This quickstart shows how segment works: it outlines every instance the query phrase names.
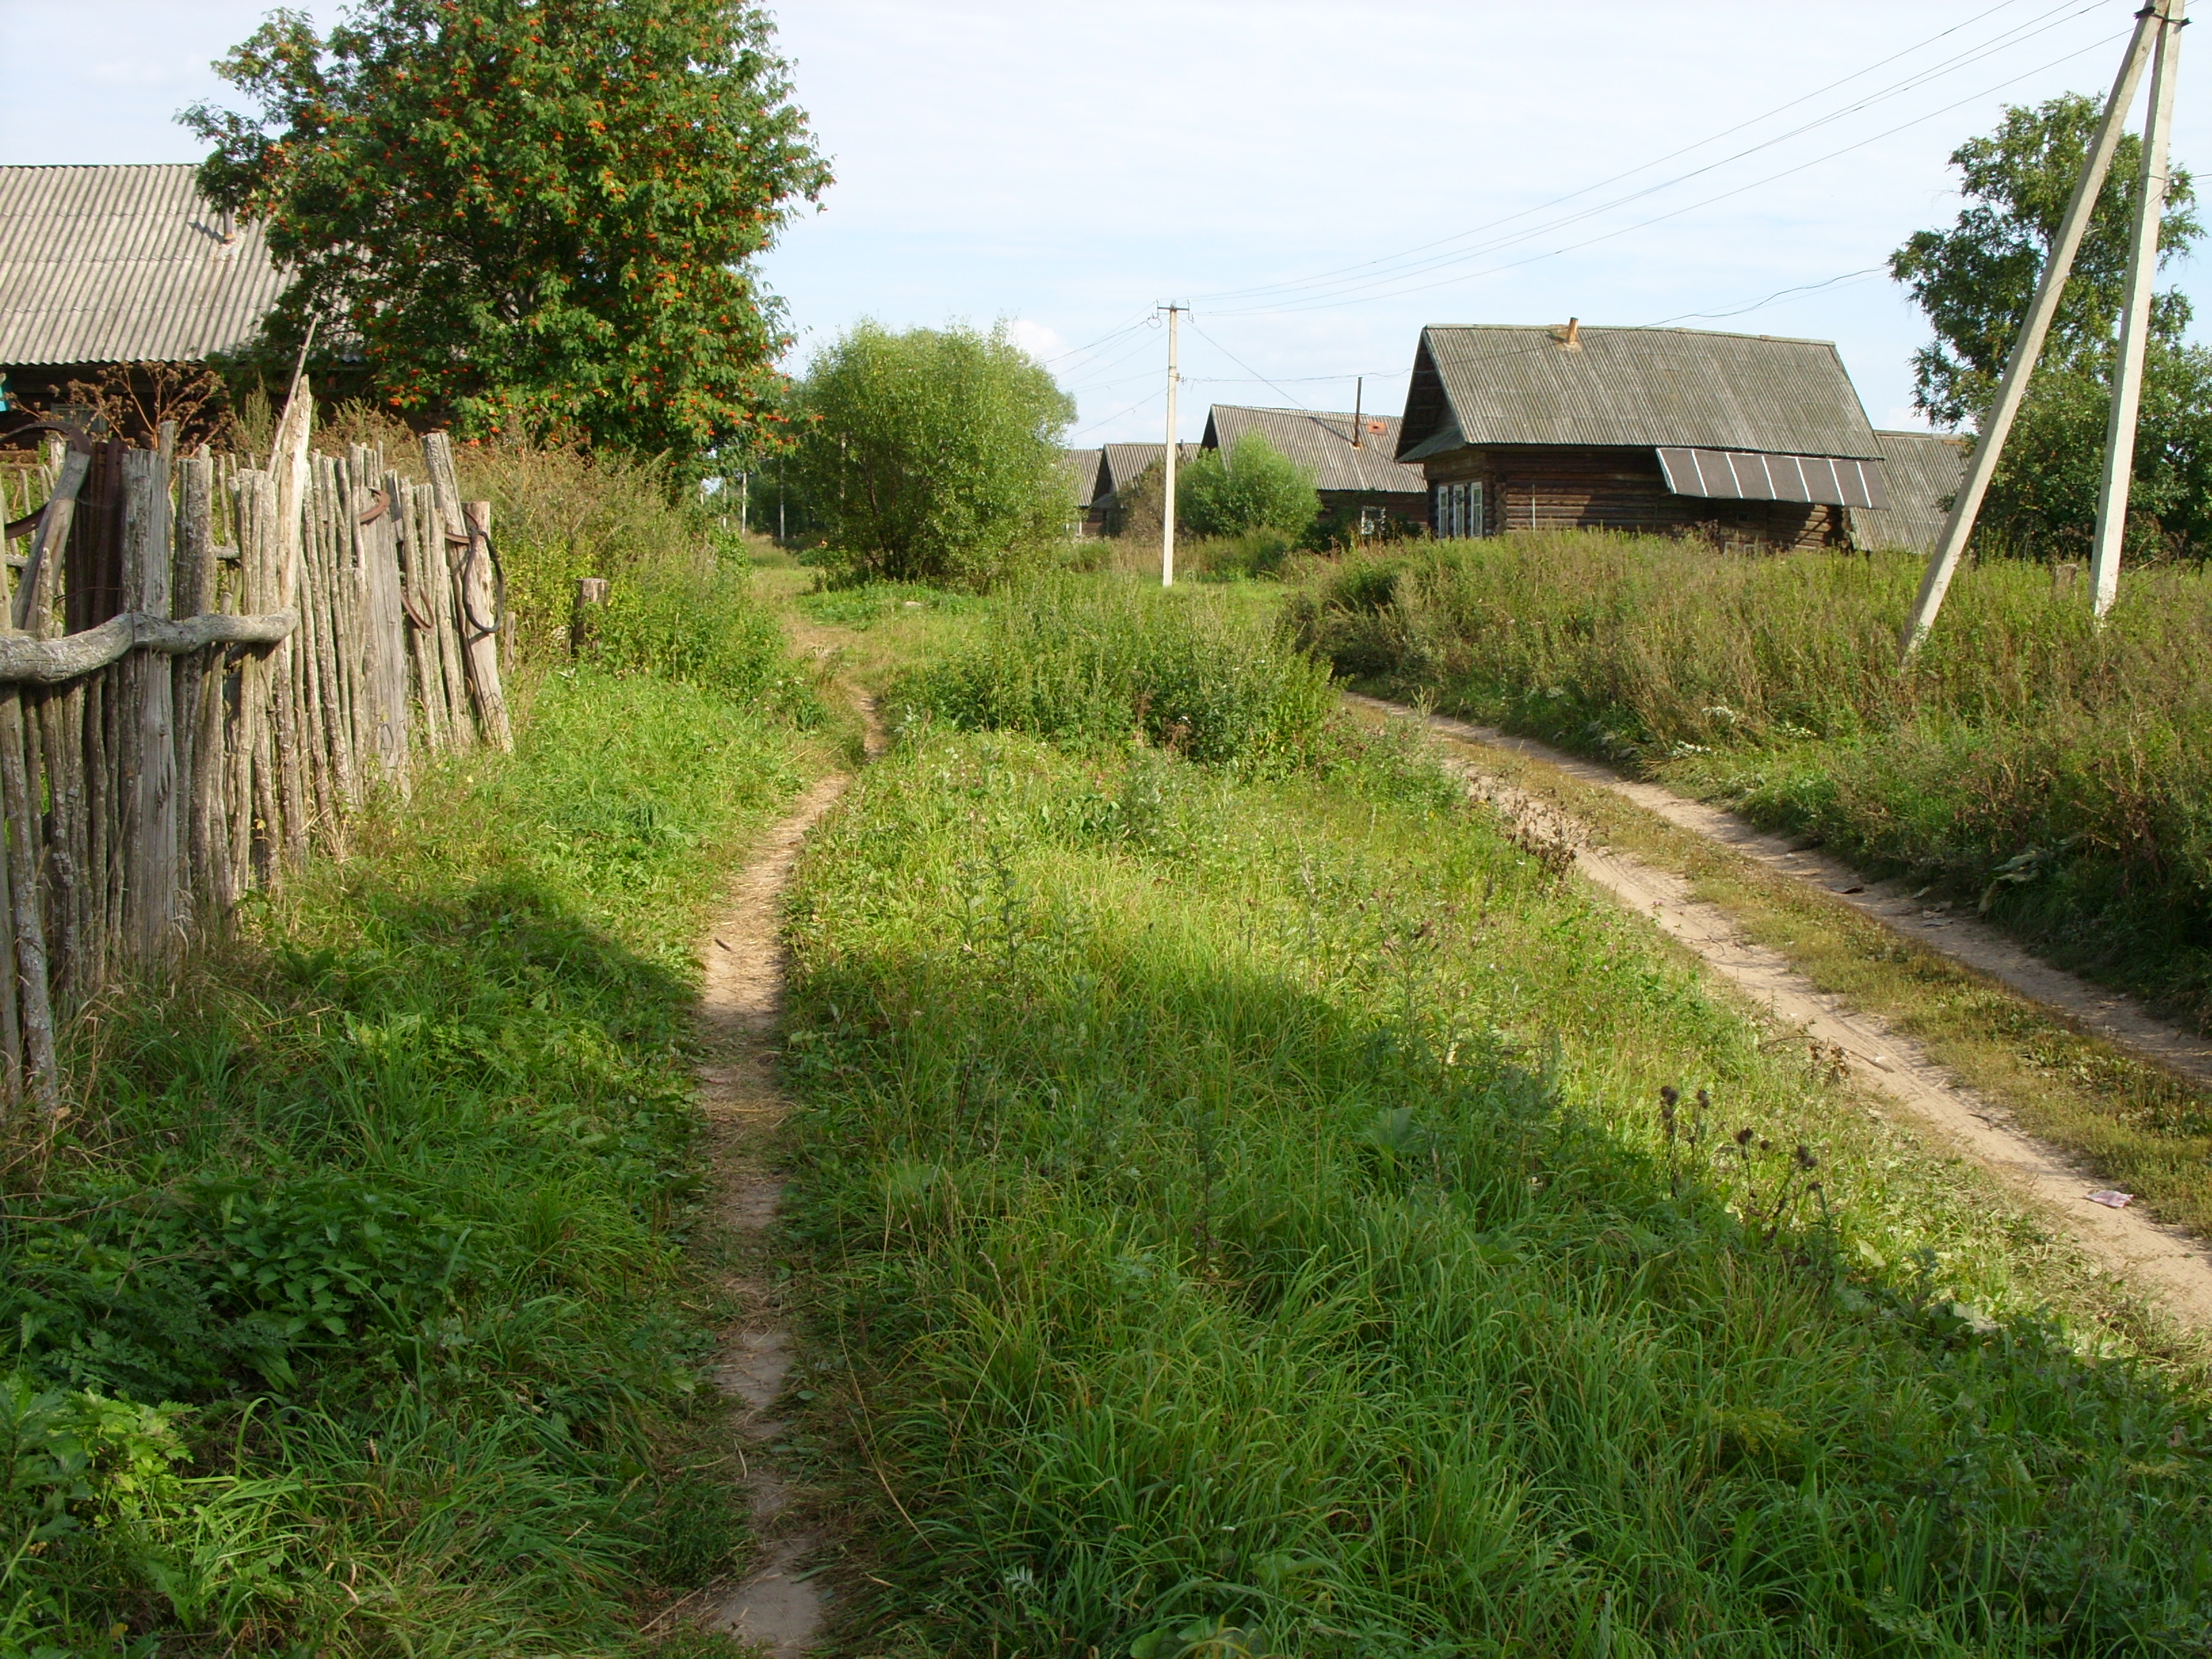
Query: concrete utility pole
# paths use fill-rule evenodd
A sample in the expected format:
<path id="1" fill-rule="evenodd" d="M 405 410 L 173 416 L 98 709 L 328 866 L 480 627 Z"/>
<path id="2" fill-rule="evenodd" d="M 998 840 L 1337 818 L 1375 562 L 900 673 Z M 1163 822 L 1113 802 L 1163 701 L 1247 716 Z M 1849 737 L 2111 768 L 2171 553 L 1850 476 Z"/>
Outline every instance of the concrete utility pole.
<path id="1" fill-rule="evenodd" d="M 1901 641 L 1902 656 L 1908 662 L 1923 641 L 1938 613 L 1974 524 L 2045 338 L 2106 173 L 2154 40 L 2164 26 L 2156 0 L 2141 13 L 2082 170 L 1999 386 L 1996 399 L 1981 423 L 1966 472 L 1934 555 L 1927 568 Z"/>
<path id="2" fill-rule="evenodd" d="M 2168 153 L 2185 0 L 2166 0 L 2155 45 L 2112 403 L 2106 437 L 2106 459 L 2091 562 L 2094 613 L 2101 619 L 2114 604 L 2124 540 L 2163 202 L 2168 184 Z"/>
<path id="3" fill-rule="evenodd" d="M 1177 390 L 1179 380 L 1177 354 L 1179 314 L 1187 308 L 1170 304 L 1164 307 L 1168 317 L 1168 360 L 1166 389 L 1166 441 L 1164 454 L 1164 515 L 1162 551 L 1162 580 L 1164 588 L 1173 585 L 1176 537 L 1177 437 Z"/>

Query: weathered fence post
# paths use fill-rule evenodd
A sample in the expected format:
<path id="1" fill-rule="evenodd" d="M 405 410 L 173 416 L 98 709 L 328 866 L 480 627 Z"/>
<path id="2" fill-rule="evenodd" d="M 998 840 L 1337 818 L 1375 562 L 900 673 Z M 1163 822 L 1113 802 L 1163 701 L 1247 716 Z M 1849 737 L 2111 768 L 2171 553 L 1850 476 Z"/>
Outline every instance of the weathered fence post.
<path id="1" fill-rule="evenodd" d="M 169 665 L 143 652 L 124 659 L 125 718 L 136 727 L 130 752 L 131 769 L 123 781 L 126 950 L 142 962 L 158 963 L 167 956 L 175 940 L 177 910 L 176 759 L 173 673 Z M 171 611 L 172 552 L 168 459 L 158 451 L 130 449 L 121 458 L 125 501 L 121 597 L 125 609 L 167 617 Z"/>
<path id="2" fill-rule="evenodd" d="M 501 683 L 499 656 L 500 619 L 488 540 L 488 526 L 472 525 L 461 501 L 448 434 L 431 432 L 422 438 L 423 453 L 453 561 L 456 606 L 460 638 L 479 727 L 485 741 L 501 750 L 512 748 L 512 735 Z"/>
<path id="3" fill-rule="evenodd" d="M 610 584 L 607 578 L 585 577 L 578 580 L 570 628 L 569 646 L 572 657 L 582 656 L 596 649 L 599 617 L 609 600 Z"/>

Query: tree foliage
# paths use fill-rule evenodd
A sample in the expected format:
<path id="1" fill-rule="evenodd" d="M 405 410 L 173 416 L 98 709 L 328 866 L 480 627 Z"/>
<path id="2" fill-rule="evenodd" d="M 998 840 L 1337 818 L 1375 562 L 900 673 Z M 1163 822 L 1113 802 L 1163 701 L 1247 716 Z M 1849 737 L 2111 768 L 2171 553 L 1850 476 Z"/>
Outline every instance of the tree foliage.
<path id="1" fill-rule="evenodd" d="M 1065 536 L 1073 500 L 1058 443 L 1074 408 L 1046 370 L 1000 329 L 988 333 L 960 325 L 895 332 L 865 320 L 816 356 L 799 392 L 804 418 L 797 467 L 818 523 L 853 576 L 981 588 L 1036 563 Z"/>
<path id="2" fill-rule="evenodd" d="M 2100 105 L 2087 96 L 2068 94 L 2034 107 L 2008 106 L 1996 132 L 1969 141 L 1952 155 L 1966 202 L 1951 229 L 1918 231 L 1890 257 L 1890 270 L 1926 313 L 1937 337 L 1915 354 L 1916 404 L 1940 424 L 1954 427 L 1987 406 L 2028 307 L 2101 114 Z M 2110 349 L 2122 301 L 2141 155 L 2140 138 L 2124 135 L 2080 248 L 2050 334 L 2044 361 L 2058 363 Z M 2179 167 L 2172 168 L 2160 234 L 2161 265 L 2201 235 L 2191 174 Z M 2153 337 L 2169 342 L 2179 339 L 2191 315 L 2186 297 L 2172 291 L 2155 296 Z"/>
<path id="3" fill-rule="evenodd" d="M 759 7 L 718 0 L 364 0 L 324 39 L 301 11 L 279 10 L 216 67 L 254 106 L 250 114 L 198 104 L 182 118 L 216 149 L 201 169 L 202 187 L 216 205 L 265 222 L 271 252 L 295 274 L 270 331 L 279 349 L 298 341 L 313 316 L 357 342 L 379 401 L 407 415 L 451 420 L 476 433 L 526 430 L 639 451 L 689 455 L 759 434 L 784 346 L 780 304 L 760 288 L 748 262 L 830 181 Z"/>
<path id="4" fill-rule="evenodd" d="M 2091 98 L 2069 94 L 2032 108 L 2008 107 L 1996 132 L 1966 143 L 1953 156 L 1966 202 L 1951 229 L 1918 232 L 1892 256 L 1891 270 L 1926 312 L 1936 337 L 1915 355 L 1916 404 L 1943 426 L 1973 421 L 1989 404 L 2025 316 L 2101 111 Z M 2094 530 L 2141 150 L 2139 138 L 2123 137 L 2063 294 L 2047 343 L 1978 519 L 1980 544 L 1989 550 L 2057 558 L 2085 555 Z M 2205 555 L 2212 544 L 2212 355 L 2181 339 L 2191 315 L 2187 298 L 2171 290 L 2154 296 L 2129 516 L 2129 555 Z M 2160 264 L 2185 251 L 2202 235 L 2190 173 L 2176 166 L 2161 221 Z"/>
<path id="5" fill-rule="evenodd" d="M 1262 433 L 1251 432 L 1240 438 L 1228 455 L 1218 448 L 1202 452 L 1182 473 L 1178 488 L 1177 515 L 1179 521 L 1200 536 L 1235 536 L 1270 529 L 1294 538 L 1304 532 L 1319 514 L 1320 504 L 1312 474 L 1282 454 Z"/>

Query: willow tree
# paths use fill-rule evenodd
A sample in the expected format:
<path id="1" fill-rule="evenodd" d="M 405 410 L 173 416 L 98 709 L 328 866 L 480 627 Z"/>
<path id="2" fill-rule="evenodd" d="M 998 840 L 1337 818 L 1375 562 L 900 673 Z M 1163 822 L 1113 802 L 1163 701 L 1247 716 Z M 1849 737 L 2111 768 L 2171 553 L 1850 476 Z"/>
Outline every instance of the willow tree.
<path id="1" fill-rule="evenodd" d="M 817 354 L 799 392 L 804 424 L 797 459 L 814 516 L 849 575 L 982 588 L 1042 563 L 1065 538 L 1074 501 L 1059 443 L 1074 407 L 1045 368 L 1000 330 L 915 328 L 897 333 L 866 320 Z"/>
<path id="2" fill-rule="evenodd" d="M 787 345 L 780 303 L 762 288 L 751 263 L 805 201 L 815 201 L 830 180 L 759 7 L 720 0 L 364 0 L 325 37 L 302 12 L 281 9 L 215 67 L 251 101 L 250 113 L 198 104 L 180 118 L 216 147 L 199 175 L 213 204 L 265 224 L 270 251 L 294 275 L 268 331 L 278 351 L 300 340 L 312 319 L 362 362 L 375 397 L 403 415 L 450 420 L 473 433 L 527 431 L 682 458 L 760 438 L 774 423 L 775 360 Z"/>

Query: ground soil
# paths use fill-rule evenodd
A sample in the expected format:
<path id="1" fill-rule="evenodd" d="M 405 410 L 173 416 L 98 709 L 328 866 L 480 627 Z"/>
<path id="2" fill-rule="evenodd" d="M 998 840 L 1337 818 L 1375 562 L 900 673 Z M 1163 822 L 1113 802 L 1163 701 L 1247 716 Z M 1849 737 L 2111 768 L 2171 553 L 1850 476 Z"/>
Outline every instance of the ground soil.
<path id="1" fill-rule="evenodd" d="M 1586 830 L 1558 805 L 1512 784 L 1495 769 L 1501 752 L 1539 763 L 1617 793 L 1661 817 L 1832 894 L 1938 952 L 2193 1080 L 2212 1083 L 2212 1045 L 2158 1019 L 2129 999 L 2037 961 L 1986 924 L 1927 908 L 1893 884 L 1869 881 L 1838 861 L 1760 830 L 1733 815 L 1533 741 L 1445 716 L 1425 717 L 1469 783 L 1507 816 L 1540 836 L 1574 844 L 1576 868 L 1595 884 L 1651 920 L 1778 1022 L 1800 1029 L 1920 1127 L 1989 1171 L 2057 1230 L 2191 1328 L 2212 1332 L 2212 1247 L 2132 1209 L 2110 1209 L 2084 1198 L 2103 1184 L 2065 1154 L 2014 1127 L 2001 1105 L 1958 1085 L 1912 1041 L 1817 988 L 1777 951 L 1751 941 L 1720 908 L 1692 897 L 1687 880 L 1619 852 L 1591 847 Z M 1352 699 L 1372 710 L 1407 717 L 1411 712 L 1372 698 Z"/>
<path id="2" fill-rule="evenodd" d="M 774 1415 L 794 1359 L 793 1334 L 775 1288 L 766 1237 L 775 1222 L 783 1183 L 770 1164 L 771 1137 L 790 1107 L 775 1075 L 773 1050 L 786 976 L 778 905 L 807 833 L 832 806 L 851 780 L 842 774 L 818 781 L 761 842 L 730 889 L 726 909 L 702 947 L 704 984 L 697 1016 L 703 1054 L 699 1075 L 715 1204 L 739 1247 L 722 1288 L 740 1315 L 726 1330 L 714 1380 L 731 1404 L 735 1453 L 758 1547 L 744 1580 L 720 1594 L 707 1614 L 706 1625 L 786 1659 L 794 1659 L 817 1640 L 826 1620 L 826 1598 L 807 1570 L 822 1541 L 797 1505 L 777 1448 L 785 1426 Z"/>

